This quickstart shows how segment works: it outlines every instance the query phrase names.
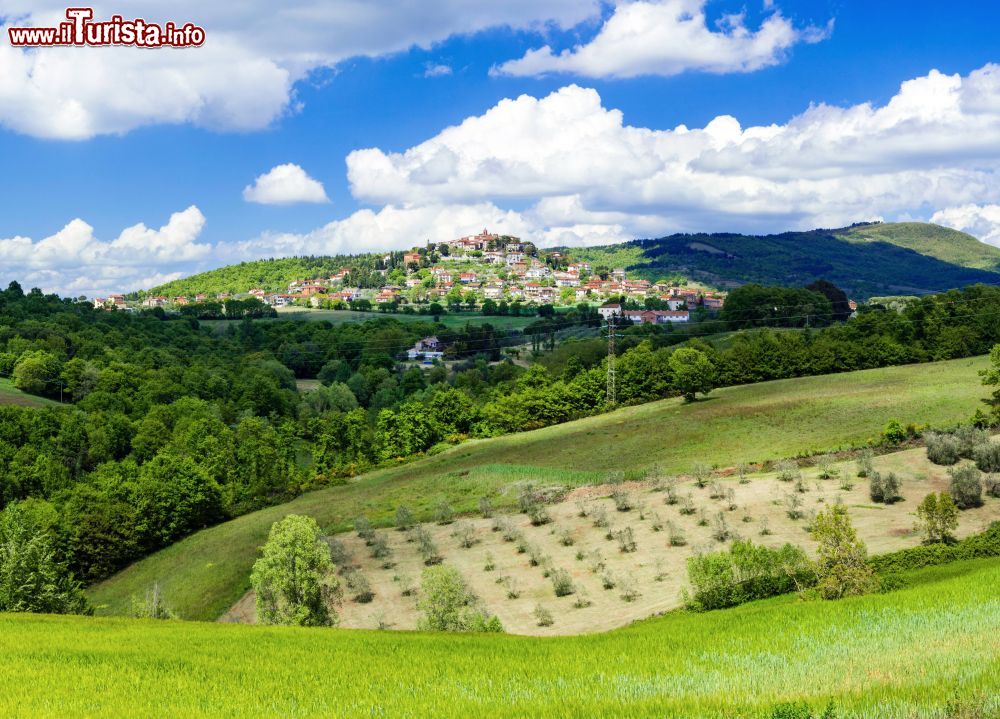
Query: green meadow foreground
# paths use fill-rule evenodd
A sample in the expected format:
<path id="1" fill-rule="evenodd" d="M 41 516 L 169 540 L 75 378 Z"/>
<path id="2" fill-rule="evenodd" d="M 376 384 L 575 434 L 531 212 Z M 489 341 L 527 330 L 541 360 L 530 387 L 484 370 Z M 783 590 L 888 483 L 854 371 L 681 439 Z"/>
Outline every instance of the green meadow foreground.
<path id="1" fill-rule="evenodd" d="M 433 507 L 443 500 L 460 512 L 473 512 L 480 496 L 489 495 L 496 507 L 512 507 L 524 482 L 571 487 L 600 483 L 613 471 L 641 471 L 656 466 L 665 473 L 683 473 L 698 462 L 727 467 L 742 462 L 759 462 L 859 445 L 877 437 L 889 419 L 940 426 L 967 420 L 988 391 L 979 384 L 978 371 L 988 366 L 987 357 L 779 381 L 716 390 L 708 399 L 688 406 L 672 398 L 540 430 L 463 444 L 437 455 L 358 477 L 346 485 L 325 489 L 199 532 L 139 562 L 91 589 L 90 598 L 101 614 L 126 614 L 133 596 L 141 596 L 155 583 L 159 583 L 172 608 L 184 619 L 217 619 L 249 590 L 249 571 L 272 523 L 291 513 L 312 515 L 328 533 L 348 530 L 356 517 L 365 514 L 376 524 L 389 525 L 398 505 L 407 504 L 421 521 L 431 519 Z"/>
<path id="2" fill-rule="evenodd" d="M 198 623 L 6 615 L 0 618 L 0 715 L 16 717 L 120 716 L 247 717 L 599 717 L 769 717 L 776 703 L 805 700 L 817 714 L 831 701 L 839 718 L 988 717 L 1000 710 L 1000 559 L 956 563 L 911 574 L 907 589 L 834 602 L 802 601 L 790 596 L 704 614 L 675 613 L 605 634 L 545 639 L 498 635 L 455 635 L 325 629 L 268 628 Z M 978 713 L 956 713 L 955 702 Z"/>

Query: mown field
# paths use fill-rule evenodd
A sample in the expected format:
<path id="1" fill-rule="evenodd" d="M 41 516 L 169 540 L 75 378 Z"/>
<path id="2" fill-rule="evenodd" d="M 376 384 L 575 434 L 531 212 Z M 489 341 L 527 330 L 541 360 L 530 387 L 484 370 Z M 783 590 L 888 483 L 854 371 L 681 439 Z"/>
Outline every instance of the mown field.
<path id="1" fill-rule="evenodd" d="M 605 634 L 545 639 L 496 635 L 458 635 L 319 629 L 270 628 L 197 623 L 0 615 L 0 715 L 14 717 L 119 716 L 250 717 L 599 717 L 770 717 L 776 703 L 804 700 L 817 714 L 832 701 L 836 716 L 875 719 L 926 717 L 990 717 L 1000 711 L 1000 559 L 955 563 L 910 575 L 910 586 L 895 592 L 833 602 L 805 601 L 789 596 L 706 614 L 674 613 Z"/>
<path id="2" fill-rule="evenodd" d="M 437 455 L 362 475 L 344 486 L 327 488 L 197 533 L 137 563 L 89 590 L 99 613 L 126 613 L 133 595 L 141 596 L 158 581 L 174 610 L 186 619 L 217 619 L 249 589 L 249 571 L 272 523 L 290 513 L 311 514 L 329 533 L 348 529 L 356 516 L 365 514 L 377 524 L 388 525 L 400 503 L 412 508 L 419 519 L 431 519 L 431 509 L 444 499 L 460 512 L 473 511 L 480 496 L 489 494 L 497 507 L 513 506 L 523 482 L 571 487 L 601 482 L 613 471 L 639 471 L 656 465 L 663 473 L 687 472 L 696 461 L 719 466 L 789 457 L 857 445 L 877 437 L 888 419 L 941 426 L 967 419 L 989 392 L 979 384 L 978 371 L 988 365 L 986 357 L 772 382 L 716 390 L 707 400 L 688 405 L 672 398 L 540 430 L 488 440 L 470 441 Z"/>
<path id="3" fill-rule="evenodd" d="M 516 541 L 504 541 L 504 531 L 493 531 L 494 521 L 476 516 L 447 524 L 434 523 L 423 525 L 438 548 L 444 564 L 456 569 L 489 612 L 498 616 L 509 633 L 542 635 L 571 634 L 608 630 L 682 606 L 681 592 L 688 587 L 686 562 L 692 555 L 730 545 L 713 537 L 719 518 L 733 535 L 776 548 L 790 542 L 813 554 L 817 545 L 807 531 L 809 514 L 842 502 L 871 554 L 882 554 L 919 545 L 922 538 L 914 526 L 914 508 L 929 492 L 948 492 L 948 468 L 931 463 L 923 446 L 878 456 L 872 463 L 878 472 L 894 472 L 901 480 L 901 501 L 888 505 L 871 502 L 868 481 L 857 477 L 857 464 L 853 460 L 830 464 L 834 477 L 821 480 L 819 467 L 803 468 L 803 492 L 777 479 L 776 472 L 750 473 L 743 484 L 734 477 L 716 479 L 719 489 L 732 491 L 732 498 L 716 495 L 711 484 L 700 489 L 692 479 L 677 481 L 677 498 L 691 497 L 695 515 L 681 513 L 682 504 L 667 505 L 665 491 L 649 482 L 628 482 L 616 488 L 627 496 L 631 509 L 618 512 L 609 485 L 582 488 L 563 501 L 547 506 L 550 522 L 534 527 L 524 513 L 505 516 L 503 526 L 515 528 L 538 554 L 571 576 L 574 593 L 557 598 L 544 565 L 532 566 L 530 552 L 520 553 Z M 403 591 L 417 582 L 425 565 L 411 534 L 390 529 L 381 532 L 392 554 L 378 559 L 354 531 L 338 536 L 350 559 L 339 563 L 345 577 L 358 571 L 369 583 L 375 596 L 358 599 L 347 586 L 339 611 L 341 627 L 415 629 L 419 618 L 417 596 Z M 1000 517 L 1000 499 L 985 496 L 983 506 L 961 511 L 956 536 L 962 537 L 983 531 Z M 225 621 L 256 622 L 253 592 L 249 593 L 223 617 Z M 533 612 L 539 602 L 554 615 L 552 626 L 539 627 Z M 632 532 L 636 551 L 622 553 L 616 534 L 626 529 Z M 802 518 L 789 518 L 786 501 L 790 495 L 801 499 Z M 686 544 L 672 546 L 670 536 L 677 533 Z M 577 606 L 579 599 L 586 599 L 588 606 Z M 597 526 L 602 517 L 608 526 Z M 514 586 L 518 596 L 507 593 Z"/>
<path id="4" fill-rule="evenodd" d="M 25 393 L 15 387 L 11 379 L 0 377 L 0 405 L 8 404 L 32 407 L 56 406 L 58 402 Z"/>

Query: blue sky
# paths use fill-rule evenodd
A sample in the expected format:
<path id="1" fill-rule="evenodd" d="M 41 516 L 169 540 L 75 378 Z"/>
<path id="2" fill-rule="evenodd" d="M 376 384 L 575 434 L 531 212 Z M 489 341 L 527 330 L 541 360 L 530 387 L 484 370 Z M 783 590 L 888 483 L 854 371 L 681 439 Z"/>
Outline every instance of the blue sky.
<path id="1" fill-rule="evenodd" d="M 996 156 L 987 143 L 1000 126 L 995 32 L 1000 6 L 979 2 L 921 2 L 649 0 L 596 7 L 586 2 L 524 3 L 507 17 L 483 18 L 451 0 L 452 27 L 404 27 L 417 21 L 385 3 L 388 20 L 357 31 L 364 39 L 324 40 L 326 33 L 275 41 L 260 38 L 268 9 L 263 3 L 256 18 L 203 18 L 197 3 L 181 3 L 166 16 L 135 1 L 97 7 L 98 18 L 113 14 L 204 23 L 211 44 L 223 38 L 235 48 L 174 50 L 70 48 L 22 51 L 0 46 L 0 62 L 25 78 L 0 91 L 0 150 L 7 166 L 0 223 L 0 281 L 19 279 L 73 295 L 136 289 L 149 282 L 241 259 L 304 252 L 347 252 L 398 247 L 487 224 L 551 243 L 600 242 L 694 230 L 777 231 L 871 219 L 931 219 L 965 229 L 1000 245 L 1000 199 L 995 182 Z M 620 59 L 644 41 L 600 45 L 629 5 L 647 5 L 652 14 L 673 3 L 678 12 L 703 12 L 704 42 L 660 56 L 656 36 L 635 62 Z M 259 176 L 288 163 L 328 202 L 247 202 L 243 190 Z M 793 120 L 815 106 L 886 108 L 905 81 L 925 81 L 891 118 L 820 115 L 798 127 Z M 787 132 L 736 138 L 728 124 L 692 151 L 673 131 L 679 124 L 698 131 L 722 115 L 737 119 L 740 131 L 773 125 Z M 65 8 L 0 0 L 5 24 L 45 24 Z M 748 47 L 724 40 L 761 33 L 768 22 L 778 29 L 772 48 Z M 449 139 L 441 131 L 496 109 L 483 126 Z M 288 73 L 272 87 L 255 74 L 258 59 Z M 554 53 L 509 72 L 503 66 L 547 45 Z M 218 64 L 247 63 L 247 73 L 229 80 Z M 524 132 L 497 144 L 497 129 L 521 124 Z M 159 81 L 161 73 L 188 78 L 194 90 Z M 531 106 L 508 108 L 497 103 L 524 95 L 534 99 Z M 660 157 L 647 168 L 618 174 L 623 163 L 641 166 L 650 154 Z M 566 138 L 593 122 L 611 129 L 581 132 L 575 145 Z M 349 182 L 347 157 L 368 147 L 377 153 L 355 157 Z M 342 13 L 316 23 L 350 24 Z M 549 157 L 547 148 L 564 140 L 570 145 Z M 557 57 L 577 45 L 579 61 Z M 625 132 L 615 128 L 612 112 L 620 111 Z M 934 69 L 958 84 L 929 78 Z M 71 100 L 85 113 L 64 113 Z M 239 111 L 202 109 L 238 104 Z M 195 209 L 168 226 L 172 214 Z M 702 49 L 721 37 L 718 52 Z M 852 198 L 860 180 L 871 185 Z M 847 162 L 855 148 L 863 160 Z M 983 144 L 968 143 L 971 130 Z"/>

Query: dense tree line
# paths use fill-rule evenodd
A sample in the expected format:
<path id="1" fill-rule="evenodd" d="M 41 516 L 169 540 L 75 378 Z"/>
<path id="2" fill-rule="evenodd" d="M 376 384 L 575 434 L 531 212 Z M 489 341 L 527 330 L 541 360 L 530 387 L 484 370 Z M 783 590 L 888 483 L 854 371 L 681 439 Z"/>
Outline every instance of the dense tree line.
<path id="1" fill-rule="evenodd" d="M 735 289 L 726 298 L 720 318 L 731 329 L 741 329 L 763 327 L 813 327 L 830 325 L 834 318 L 833 306 L 829 298 L 821 292 L 805 288 L 794 288 L 748 284 Z"/>
<path id="2" fill-rule="evenodd" d="M 178 314 L 183 317 L 205 320 L 230 320 L 248 318 L 277 318 L 277 312 L 275 308 L 268 305 L 255 297 L 243 299 L 230 298 L 223 301 L 210 300 L 181 306 L 178 310 Z M 153 313 L 162 318 L 167 314 L 160 308 Z"/>
<path id="3" fill-rule="evenodd" d="M 454 330 L 430 323 L 403 323 L 390 319 L 334 326 L 324 322 L 235 322 L 219 328 L 202 327 L 194 318 L 171 319 L 157 312 L 140 315 L 101 311 L 12 285 L 0 294 L 0 373 L 25 392 L 64 400 L 66 405 L 39 409 L 0 405 L 0 508 L 30 499 L 46 507 L 46 532 L 79 578 L 92 581 L 195 530 L 363 470 L 389 458 L 414 454 L 449 436 L 470 432 L 467 411 L 497 386 L 512 383 L 521 369 L 510 363 L 493 363 L 513 337 L 488 325 Z M 457 364 L 457 370 L 402 368 L 396 359 L 419 338 L 435 333 L 454 358 L 477 357 Z M 320 389 L 299 394 L 296 378 L 320 378 Z"/>

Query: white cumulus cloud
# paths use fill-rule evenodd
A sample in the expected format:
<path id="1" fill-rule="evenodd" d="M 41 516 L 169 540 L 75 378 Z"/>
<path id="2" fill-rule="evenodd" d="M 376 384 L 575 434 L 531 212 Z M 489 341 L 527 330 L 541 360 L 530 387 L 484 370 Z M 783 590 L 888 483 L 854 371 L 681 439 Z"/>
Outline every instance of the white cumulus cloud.
<path id="1" fill-rule="evenodd" d="M 555 213 L 561 225 L 602 224 L 645 235 L 682 230 L 771 230 L 836 226 L 872 216 L 922 215 L 963 204 L 995 202 L 1000 195 L 997 168 L 1000 163 L 1000 103 L 1000 66 L 988 65 L 964 77 L 933 72 L 901 84 L 898 93 L 883 107 L 865 103 L 849 107 L 813 106 L 782 124 L 743 127 L 735 117 L 720 116 L 700 128 L 655 129 L 625 125 L 621 111 L 604 107 L 597 91 L 571 85 L 540 99 L 526 95 L 505 101 L 403 152 L 389 153 L 373 147 L 351 153 L 346 160 L 353 195 L 372 204 L 510 202 L 535 203 L 531 213 L 542 219 Z"/>
<path id="2" fill-rule="evenodd" d="M 378 210 L 364 209 L 307 233 L 268 232 L 248 241 L 218 245 L 216 251 L 219 259 L 229 262 L 267 257 L 280 257 L 313 254 L 350 254 L 409 248 L 429 242 L 442 242 L 488 229 L 494 232 L 528 238 L 544 246 L 613 244 L 631 239 L 622 225 L 604 221 L 608 217 L 590 217 L 594 222 L 579 222 L 557 212 L 541 213 L 534 209 L 524 212 L 502 209 L 490 202 L 460 204 L 433 203 L 416 205 L 387 205 Z"/>
<path id="3" fill-rule="evenodd" d="M 705 13 L 706 0 L 637 0 L 619 4 L 595 37 L 587 43 L 559 52 L 547 46 L 528 51 L 522 58 L 506 62 L 493 70 L 496 74 L 531 76 L 552 73 L 570 73 L 578 76 L 600 78 L 625 78 L 646 75 L 672 76 L 689 71 L 716 73 L 750 72 L 781 63 L 795 44 L 817 42 L 827 37 L 833 25 L 823 30 L 813 27 L 797 28 L 775 9 L 756 30 L 747 27 L 743 15 L 726 15 L 714 30 L 709 26 Z"/>
<path id="4" fill-rule="evenodd" d="M 6 281 L 16 279 L 25 285 L 68 294 L 99 294 L 116 291 L 121 292 L 144 287 L 150 278 L 179 275 L 180 269 L 170 272 L 170 267 L 186 267 L 211 255 L 212 248 L 209 244 L 197 242 L 206 219 L 195 205 L 172 215 L 167 223 L 157 230 L 140 223 L 125 229 L 115 238 L 107 241 L 95 238 L 93 227 L 81 219 L 74 219 L 53 235 L 37 240 L 19 236 L 0 240 L 0 267 Z"/>
<path id="5" fill-rule="evenodd" d="M 507 0 L 490 4 L 475 0 L 439 0 L 430 4 L 396 0 L 362 3 L 351 0 L 289 0 L 278 5 L 264 0 L 247 0 L 237 3 L 209 3 L 178 0 L 167 5 L 153 0 L 132 0 L 124 5 L 96 3 L 94 20 L 106 20 L 114 14 L 156 22 L 196 23 L 206 29 L 206 43 L 200 48 L 151 50 L 128 48 L 55 48 L 21 49 L 0 42 L 0 125 L 22 133 L 45 138 L 84 139 L 104 134 L 120 134 L 147 125 L 188 123 L 221 130 L 251 130 L 266 127 L 279 117 L 298 108 L 293 86 L 315 69 L 334 67 L 345 59 L 362 56 L 379 57 L 417 47 L 427 48 L 452 36 L 502 26 L 524 29 L 539 28 L 549 23 L 568 28 L 599 12 L 597 0 Z M 4 0 L 0 5 L 0 35 L 6 38 L 8 27 L 52 27 L 65 20 L 66 5 L 30 0 Z"/>
<path id="6" fill-rule="evenodd" d="M 429 63 L 425 66 L 424 77 L 428 78 L 445 77 L 453 74 L 453 70 L 449 65 L 441 64 Z"/>
<path id="7" fill-rule="evenodd" d="M 934 213 L 931 218 L 931 222 L 962 231 L 971 234 L 986 243 L 1000 247 L 1000 204 L 991 204 L 983 205 L 968 204 L 960 206 L 947 208 Z"/>
<path id="8" fill-rule="evenodd" d="M 288 163 L 276 166 L 269 171 L 257 177 L 252 185 L 245 186 L 242 197 L 248 202 L 265 204 L 325 203 L 329 201 L 322 184 L 308 175 L 299 165 Z"/>
<path id="9" fill-rule="evenodd" d="M 369 209 L 359 210 L 344 219 L 333 221 L 311 232 L 302 234 L 270 232 L 248 241 L 218 246 L 219 250 L 240 259 L 317 254 L 355 253 L 408 248 L 430 241 L 439 242 L 480 231 L 485 223 L 490 229 L 513 234 L 523 234 L 531 231 L 531 226 L 519 213 L 500 209 L 490 202 L 455 205 L 441 204 L 404 205 L 388 205 L 377 211 Z"/>

